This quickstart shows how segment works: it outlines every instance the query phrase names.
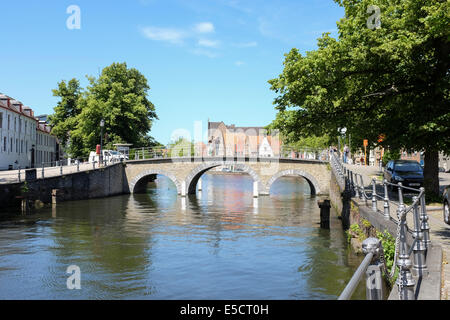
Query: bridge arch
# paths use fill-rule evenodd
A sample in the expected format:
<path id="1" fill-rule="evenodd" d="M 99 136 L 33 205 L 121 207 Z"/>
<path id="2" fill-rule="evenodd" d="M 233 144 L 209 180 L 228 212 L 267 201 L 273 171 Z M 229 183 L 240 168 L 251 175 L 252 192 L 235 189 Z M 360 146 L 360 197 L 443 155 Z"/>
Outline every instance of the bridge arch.
<path id="1" fill-rule="evenodd" d="M 289 170 L 284 170 L 277 173 L 271 177 L 268 181 L 266 185 L 266 193 L 269 194 L 270 192 L 271 185 L 279 178 L 283 176 L 291 175 L 300 176 L 304 178 L 308 183 L 310 187 L 311 193 L 311 195 L 320 194 L 321 192 L 319 184 L 317 180 L 310 174 L 301 170 L 291 169 Z"/>
<path id="2" fill-rule="evenodd" d="M 161 169 L 149 169 L 144 171 L 143 171 L 133 178 L 134 179 L 130 182 L 129 187 L 130 193 L 134 193 L 138 191 L 142 185 L 143 183 L 148 182 L 150 177 L 152 176 L 156 176 L 157 174 L 166 176 L 168 178 L 175 184 L 177 191 L 178 194 L 181 194 L 181 184 L 175 176 L 171 173 L 165 170 Z"/>
<path id="3" fill-rule="evenodd" d="M 215 167 L 225 165 L 233 165 L 236 169 L 240 169 L 244 172 L 250 175 L 253 179 L 253 181 L 258 182 L 258 189 L 263 191 L 263 185 L 260 178 L 256 172 L 251 167 L 247 165 L 242 163 L 230 162 L 224 162 L 218 161 L 220 162 L 207 162 L 199 165 L 192 170 L 187 176 L 185 182 L 187 194 L 195 194 L 196 190 L 196 186 L 198 181 L 203 174 L 207 171 Z"/>

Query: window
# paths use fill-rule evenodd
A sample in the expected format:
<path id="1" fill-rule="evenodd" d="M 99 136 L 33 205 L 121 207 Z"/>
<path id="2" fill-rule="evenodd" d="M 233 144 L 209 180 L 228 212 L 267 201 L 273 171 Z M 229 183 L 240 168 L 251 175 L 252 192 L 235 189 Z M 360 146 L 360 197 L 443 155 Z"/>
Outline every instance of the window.
<path id="1" fill-rule="evenodd" d="M 3 149 L 5 153 L 7 151 L 6 147 L 7 149 L 7 139 L 8 138 L 4 137 L 4 142 Z"/>
<path id="2" fill-rule="evenodd" d="M 10 152 L 13 152 L 13 140 L 14 139 L 10 138 Z"/>
<path id="3" fill-rule="evenodd" d="M 16 153 L 19 153 L 19 146 L 18 139 L 16 139 L 15 144 L 16 148 L 14 149 L 16 149 Z"/>
<path id="4" fill-rule="evenodd" d="M 0 129 L 3 128 L 3 113 L 0 112 Z"/>
<path id="5" fill-rule="evenodd" d="M 9 131 L 10 127 L 10 115 L 8 115 L 8 123 L 7 128 Z"/>

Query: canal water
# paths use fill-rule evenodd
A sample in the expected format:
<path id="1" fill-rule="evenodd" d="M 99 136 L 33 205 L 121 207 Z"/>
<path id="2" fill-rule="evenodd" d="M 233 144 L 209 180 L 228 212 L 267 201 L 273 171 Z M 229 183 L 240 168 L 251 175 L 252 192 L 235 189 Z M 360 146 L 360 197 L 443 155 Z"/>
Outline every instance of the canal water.
<path id="1" fill-rule="evenodd" d="M 67 202 L 43 209 L 37 215 L 0 220 L 0 299 L 337 299 L 362 259 L 350 252 L 340 222 L 332 210 L 330 230 L 319 229 L 318 197 L 309 196 L 309 186 L 302 178 L 282 177 L 272 185 L 271 195 L 253 199 L 252 194 L 253 182 L 251 176 L 235 174 L 231 175 L 205 174 L 202 179 L 203 191 L 184 199 L 177 195 L 175 185 L 162 175 L 154 183 L 150 183 L 147 194 L 115 196 L 109 198 Z M 67 289 L 67 281 L 71 274 L 66 271 L 71 264 L 80 268 L 80 289 Z M 352 298 L 365 299 L 364 287 L 360 285 Z"/>

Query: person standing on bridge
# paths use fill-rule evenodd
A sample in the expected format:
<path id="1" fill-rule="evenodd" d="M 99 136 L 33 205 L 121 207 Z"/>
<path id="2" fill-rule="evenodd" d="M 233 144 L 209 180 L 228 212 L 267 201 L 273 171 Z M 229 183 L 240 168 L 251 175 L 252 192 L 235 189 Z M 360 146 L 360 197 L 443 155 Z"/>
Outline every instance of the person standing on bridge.
<path id="1" fill-rule="evenodd" d="M 349 154 L 349 149 L 347 145 L 345 145 L 343 151 L 344 151 L 343 154 L 343 162 L 346 163 L 347 163 L 347 159 Z"/>

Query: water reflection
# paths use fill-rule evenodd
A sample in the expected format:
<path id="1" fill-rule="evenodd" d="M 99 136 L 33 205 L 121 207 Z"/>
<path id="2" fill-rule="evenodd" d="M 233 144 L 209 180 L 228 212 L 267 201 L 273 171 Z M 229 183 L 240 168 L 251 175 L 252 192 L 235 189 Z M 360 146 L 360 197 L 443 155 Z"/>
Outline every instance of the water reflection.
<path id="1" fill-rule="evenodd" d="M 252 195 L 253 182 L 250 176 L 205 174 L 202 178 L 202 192 L 184 198 L 179 197 L 172 182 L 162 176 L 149 185 L 148 193 L 82 201 L 62 203 L 53 208 L 45 209 L 28 224 L 6 221 L 0 222 L 0 298 L 17 299 L 216 299 L 336 299 L 361 260 L 348 252 L 340 223 L 333 214 L 330 230 L 320 230 L 319 225 L 319 210 L 316 198 L 309 196 L 309 185 L 300 178 L 282 177 L 272 185 L 271 196 L 254 199 Z M 66 268 L 71 264 L 79 265 L 82 275 L 81 290 L 68 290 Z M 363 288 L 354 293 L 356 298 L 364 296 Z"/>

